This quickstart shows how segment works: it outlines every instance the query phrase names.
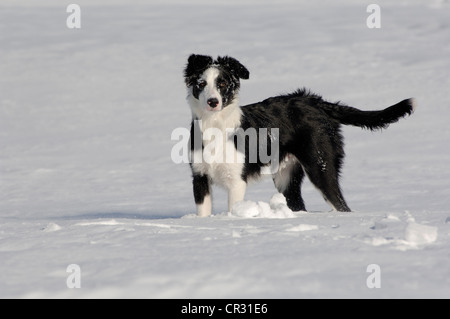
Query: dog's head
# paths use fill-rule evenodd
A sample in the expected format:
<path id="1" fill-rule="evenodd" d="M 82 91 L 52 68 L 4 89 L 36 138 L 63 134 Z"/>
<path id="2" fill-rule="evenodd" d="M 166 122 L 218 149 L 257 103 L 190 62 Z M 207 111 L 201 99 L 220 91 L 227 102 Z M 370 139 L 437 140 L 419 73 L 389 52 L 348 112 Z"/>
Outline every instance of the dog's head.
<path id="1" fill-rule="evenodd" d="M 249 79 L 249 72 L 240 62 L 229 56 L 219 57 L 215 60 L 210 56 L 192 54 L 188 59 L 187 65 L 184 71 L 185 82 L 188 88 L 188 94 L 198 101 L 199 107 L 206 111 L 218 112 L 235 101 L 240 87 L 240 79 Z"/>

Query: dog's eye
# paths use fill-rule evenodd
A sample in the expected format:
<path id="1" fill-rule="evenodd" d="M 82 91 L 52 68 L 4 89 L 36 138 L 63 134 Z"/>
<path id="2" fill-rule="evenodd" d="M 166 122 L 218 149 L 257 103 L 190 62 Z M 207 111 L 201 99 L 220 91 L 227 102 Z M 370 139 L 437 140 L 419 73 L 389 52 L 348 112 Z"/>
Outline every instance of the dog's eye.
<path id="1" fill-rule="evenodd" d="M 225 88 L 227 85 L 227 83 L 223 81 L 221 82 L 219 82 L 218 85 L 219 88 Z"/>
<path id="2" fill-rule="evenodd" d="M 198 84 L 197 84 L 199 88 L 203 88 L 207 85 L 206 81 L 199 81 Z"/>

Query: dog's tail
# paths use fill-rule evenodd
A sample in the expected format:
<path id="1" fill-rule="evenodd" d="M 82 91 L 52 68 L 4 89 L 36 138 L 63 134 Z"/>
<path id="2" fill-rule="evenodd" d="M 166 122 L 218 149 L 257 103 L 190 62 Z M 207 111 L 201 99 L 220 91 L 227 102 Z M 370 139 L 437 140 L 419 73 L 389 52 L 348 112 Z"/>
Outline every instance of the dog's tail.
<path id="1" fill-rule="evenodd" d="M 321 108 L 331 117 L 337 120 L 344 125 L 352 125 L 372 130 L 388 128 L 389 124 L 397 122 L 401 118 L 412 114 L 416 107 L 415 100 L 411 98 L 402 101 L 383 110 L 373 111 L 363 111 L 352 107 L 326 102 L 321 104 Z"/>

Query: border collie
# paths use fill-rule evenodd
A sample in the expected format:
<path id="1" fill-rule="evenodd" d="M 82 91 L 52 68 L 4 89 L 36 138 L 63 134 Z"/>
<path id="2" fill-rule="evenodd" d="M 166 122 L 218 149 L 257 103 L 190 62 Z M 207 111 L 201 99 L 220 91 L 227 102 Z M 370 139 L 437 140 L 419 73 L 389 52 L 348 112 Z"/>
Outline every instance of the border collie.
<path id="1" fill-rule="evenodd" d="M 406 99 L 383 110 L 371 111 L 364 111 L 338 103 L 331 103 L 305 89 L 300 89 L 290 94 L 272 97 L 260 102 L 240 107 L 238 97 L 241 79 L 249 79 L 249 71 L 236 59 L 226 56 L 214 59 L 210 56 L 191 54 L 184 70 L 184 75 L 188 93 L 187 97 L 192 113 L 192 119 L 190 135 L 190 165 L 192 170 L 194 198 L 199 216 L 209 216 L 212 210 L 211 185 L 216 184 L 226 188 L 228 192 L 228 208 L 231 212 L 234 203 L 243 200 L 248 182 L 260 176 L 270 163 L 254 156 L 250 153 L 260 153 L 262 146 L 267 147 L 272 159 L 276 159 L 279 164 L 271 173 L 276 189 L 285 196 L 289 208 L 293 211 L 306 211 L 305 205 L 301 195 L 301 186 L 305 173 L 326 200 L 336 211 L 347 212 L 351 211 L 340 190 L 339 178 L 344 156 L 343 139 L 340 128 L 341 124 L 352 125 L 372 130 L 381 129 L 414 112 L 414 99 Z M 249 130 L 255 134 L 256 140 L 250 138 Z M 272 145 L 275 140 L 276 152 Z M 222 160 L 225 152 L 227 160 Z M 214 160 L 208 159 L 213 154 Z"/>

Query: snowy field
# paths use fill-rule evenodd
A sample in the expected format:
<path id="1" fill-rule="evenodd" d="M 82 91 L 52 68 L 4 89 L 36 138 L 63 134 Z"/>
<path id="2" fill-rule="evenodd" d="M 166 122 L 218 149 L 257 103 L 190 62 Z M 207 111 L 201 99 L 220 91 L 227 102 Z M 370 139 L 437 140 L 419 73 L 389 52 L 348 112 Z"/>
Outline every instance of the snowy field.
<path id="1" fill-rule="evenodd" d="M 366 24 L 368 1 L 283 1 L 221 2 L 193 0 L 188 2 L 160 1 L 74 1 L 81 6 L 81 29 L 69 29 L 66 25 L 68 1 L 1 0 L 0 7 L 0 298 L 271 298 L 450 298 L 450 75 L 450 2 L 437 0 L 377 1 L 381 9 L 381 29 L 369 29 Z M 418 105 L 415 114 L 378 133 L 345 126 L 346 156 L 341 185 L 352 213 L 334 213 L 308 181 L 304 186 L 304 197 L 309 213 L 291 213 L 269 179 L 249 187 L 246 199 L 232 214 L 227 212 L 225 191 L 214 188 L 214 216 L 202 219 L 195 216 L 189 165 L 173 163 L 170 152 L 177 141 L 170 138 L 174 128 L 189 126 L 190 118 L 182 72 L 190 53 L 236 56 L 250 71 L 250 80 L 242 82 L 241 101 L 243 105 L 304 86 L 332 101 L 340 101 L 366 110 L 386 107 L 406 98 L 415 97 Z M 65 271 L 72 263 L 80 267 L 72 272 Z M 67 287 L 80 282 L 81 288 Z"/>

